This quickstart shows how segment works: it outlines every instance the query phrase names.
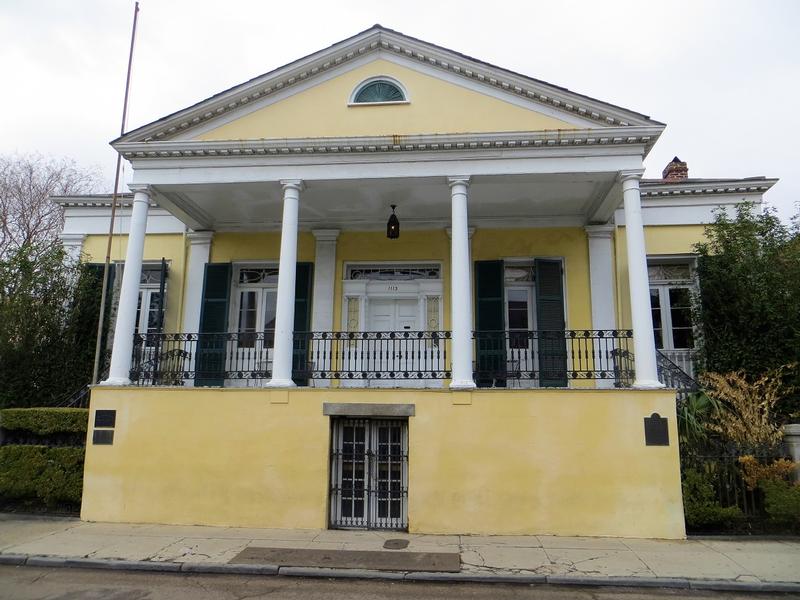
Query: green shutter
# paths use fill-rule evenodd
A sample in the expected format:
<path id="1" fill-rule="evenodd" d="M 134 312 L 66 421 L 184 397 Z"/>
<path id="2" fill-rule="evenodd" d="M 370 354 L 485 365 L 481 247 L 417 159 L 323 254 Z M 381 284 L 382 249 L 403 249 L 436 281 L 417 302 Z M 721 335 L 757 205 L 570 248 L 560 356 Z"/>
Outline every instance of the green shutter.
<path id="1" fill-rule="evenodd" d="M 311 311 L 313 276 L 313 263 L 297 263 L 296 274 L 294 324 L 294 332 L 309 332 L 311 324 Z M 309 340 L 295 338 L 293 344 L 293 380 L 297 386 L 308 386 L 308 364 Z"/>
<path id="2" fill-rule="evenodd" d="M 223 334 L 227 332 L 228 311 L 231 276 L 231 263 L 209 264 L 205 268 L 199 334 Z M 195 386 L 222 386 L 224 382 L 226 347 L 225 335 L 201 336 L 197 344 L 195 367 Z"/>
<path id="3" fill-rule="evenodd" d="M 504 293 L 504 264 L 502 260 L 494 261 L 475 261 L 476 325 L 476 383 L 478 387 L 506 386 L 506 355 Z"/>
<path id="4" fill-rule="evenodd" d="M 562 277 L 562 264 L 560 260 L 535 259 L 535 270 L 536 311 L 538 335 L 539 381 L 541 387 L 567 387 L 567 359 L 565 333 L 564 300 Z"/>

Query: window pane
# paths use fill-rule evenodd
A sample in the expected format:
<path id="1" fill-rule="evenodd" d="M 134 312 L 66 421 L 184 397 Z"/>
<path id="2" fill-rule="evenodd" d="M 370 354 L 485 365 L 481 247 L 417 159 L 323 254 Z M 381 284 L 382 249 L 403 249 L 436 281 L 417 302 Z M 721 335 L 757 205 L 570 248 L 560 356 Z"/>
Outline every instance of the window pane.
<path id="1" fill-rule="evenodd" d="M 161 296 L 160 292 L 151 292 L 148 310 L 147 333 L 156 333 L 159 331 L 161 323 L 160 322 L 161 311 L 160 310 L 161 306 L 160 301 Z"/>
<path id="2" fill-rule="evenodd" d="M 686 327 L 692 327 L 691 310 L 687 308 L 678 308 L 672 307 L 671 311 L 671 315 L 673 328 Z"/>
<path id="3" fill-rule="evenodd" d="M 673 344 L 676 349 L 689 349 L 694 347 L 693 340 L 693 332 L 691 328 L 673 328 Z"/>
<path id="4" fill-rule="evenodd" d="M 240 301 L 238 325 L 239 336 L 238 347 L 251 348 L 255 346 L 255 335 L 244 335 L 256 332 L 256 322 L 257 316 L 256 297 L 257 295 L 255 291 L 242 291 L 240 294 Z"/>
<path id="5" fill-rule="evenodd" d="M 135 324 L 136 322 L 136 328 L 138 333 L 147 333 L 144 331 L 140 331 L 141 315 L 142 297 L 145 292 L 140 289 L 137 302 L 136 317 Z"/>
<path id="6" fill-rule="evenodd" d="M 691 307 L 691 299 L 689 289 L 684 287 L 679 288 L 669 288 L 669 294 L 670 304 L 672 308 L 679 307 Z"/>
<path id="7" fill-rule="evenodd" d="M 528 290 L 508 289 L 508 325 L 509 329 L 523 329 L 527 330 L 529 326 L 528 313 Z"/>

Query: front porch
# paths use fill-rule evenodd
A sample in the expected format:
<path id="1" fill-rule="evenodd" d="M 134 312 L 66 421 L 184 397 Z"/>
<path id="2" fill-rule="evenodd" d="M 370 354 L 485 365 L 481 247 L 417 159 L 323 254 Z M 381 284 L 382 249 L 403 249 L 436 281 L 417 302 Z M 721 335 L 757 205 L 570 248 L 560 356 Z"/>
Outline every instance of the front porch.
<path id="1" fill-rule="evenodd" d="M 568 387 L 574 382 L 579 386 L 594 384 L 598 387 L 630 388 L 634 378 L 631 331 L 564 330 L 558 331 L 521 330 L 473 331 L 473 378 L 478 387 L 505 388 Z M 451 379 L 451 331 L 402 331 L 389 332 L 294 332 L 292 379 L 297 386 L 323 387 L 407 387 L 430 388 L 446 386 Z M 136 334 L 130 381 L 137 386 L 182 386 L 263 387 L 272 377 L 272 359 L 274 352 L 274 331 L 260 332 Z"/>

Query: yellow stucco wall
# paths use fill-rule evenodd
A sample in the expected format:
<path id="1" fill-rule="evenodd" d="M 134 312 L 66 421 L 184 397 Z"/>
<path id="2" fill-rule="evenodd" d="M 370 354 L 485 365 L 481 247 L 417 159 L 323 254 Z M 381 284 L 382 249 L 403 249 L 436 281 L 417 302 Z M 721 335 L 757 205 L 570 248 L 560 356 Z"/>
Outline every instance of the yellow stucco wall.
<path id="1" fill-rule="evenodd" d="M 180 331 L 185 282 L 185 271 L 187 251 L 183 234 L 148 234 L 145 239 L 144 253 L 143 257 L 145 261 L 158 262 L 163 257 L 169 261 L 169 272 L 166 290 L 166 305 L 164 319 L 165 332 Z M 82 250 L 83 254 L 83 261 L 101 263 L 105 260 L 108 239 L 106 235 L 88 235 L 84 241 Z M 128 235 L 114 235 L 112 242 L 112 248 L 111 257 L 112 261 L 124 261 L 127 250 Z"/>
<path id="2" fill-rule="evenodd" d="M 216 233 L 213 238 L 210 253 L 210 262 L 231 262 L 252 260 L 257 261 L 278 262 L 280 255 L 280 232 L 246 233 L 232 233 Z M 309 232 L 299 232 L 298 239 L 297 260 L 303 262 L 313 262 L 315 253 L 315 241 L 313 235 Z"/>
<path id="3" fill-rule="evenodd" d="M 682 538 L 684 534 L 673 392 L 665 391 L 574 390 L 483 390 L 472 392 L 434 390 L 239 389 L 93 388 L 90 409 L 117 409 L 114 443 L 110 446 L 87 445 L 82 518 L 91 521 L 135 522 L 290 528 L 325 528 L 327 524 L 330 422 L 321 409 L 324 402 L 413 403 L 417 414 L 409 419 L 409 526 L 410 532 L 583 535 Z M 646 447 L 642 419 L 655 411 L 669 419 L 670 447 Z"/>
<path id="4" fill-rule="evenodd" d="M 574 125 L 451 83 L 387 61 L 378 59 L 202 134 L 194 139 L 209 140 L 387 135 L 403 135 L 433 133 L 449 133 L 575 129 Z M 350 95 L 357 85 L 368 78 L 381 75 L 394 77 L 406 87 L 411 101 L 407 104 L 372 106 L 348 106 Z"/>
<path id="5" fill-rule="evenodd" d="M 645 245 L 648 256 L 663 255 L 692 255 L 694 244 L 704 240 L 704 225 L 666 225 L 664 226 L 645 226 Z M 615 236 L 615 254 L 617 281 L 617 307 L 619 328 L 631 328 L 630 305 L 630 296 L 628 278 L 627 248 L 625 234 L 625 226 L 617 228 Z"/>

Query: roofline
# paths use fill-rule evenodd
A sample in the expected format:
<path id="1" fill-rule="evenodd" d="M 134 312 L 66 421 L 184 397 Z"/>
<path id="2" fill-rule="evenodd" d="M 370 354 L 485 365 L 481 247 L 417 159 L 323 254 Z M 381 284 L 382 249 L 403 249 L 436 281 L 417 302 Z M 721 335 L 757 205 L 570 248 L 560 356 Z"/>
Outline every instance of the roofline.
<path id="1" fill-rule="evenodd" d="M 761 176 L 757 177 L 720 179 L 701 179 L 674 181 L 654 180 L 641 180 L 641 197 L 652 197 L 674 195 L 699 195 L 745 193 L 756 194 L 762 194 L 770 190 L 779 180 L 778 178 L 768 178 Z"/>
<path id="2" fill-rule="evenodd" d="M 376 25 L 332 45 L 222 91 L 196 103 L 130 131 L 110 142 L 115 147 L 120 142 L 148 136 L 163 139 L 257 99 L 286 88 L 369 52 L 382 49 L 408 56 L 425 58 L 420 50 L 428 49 L 449 55 L 450 61 L 428 56 L 427 64 L 500 88 L 590 121 L 595 120 L 606 125 L 628 125 L 627 120 L 641 121 L 633 125 L 662 126 L 666 125 L 640 113 L 530 77 L 381 26 Z M 453 58 L 490 70 L 497 74 L 506 74 L 517 83 L 499 81 L 453 63 Z M 352 49 L 343 56 L 314 66 L 309 64 L 362 42 L 366 43 L 363 47 Z M 277 82 L 272 86 L 246 94 L 250 88 L 263 85 L 283 75 L 287 76 L 286 82 Z M 587 105 L 578 107 L 574 105 L 574 98 L 583 99 Z M 539 91 L 521 89 L 520 83 L 539 88 Z M 419 48 L 400 48 L 396 42 L 402 42 Z M 185 116 L 185 121 L 169 128 L 169 122 L 178 121 Z M 207 104 L 209 109 L 202 114 L 193 114 Z M 559 95 L 568 95 L 568 99 L 558 98 Z M 301 70 L 308 64 L 310 69 Z M 541 94 L 542 88 L 548 94 Z"/>

